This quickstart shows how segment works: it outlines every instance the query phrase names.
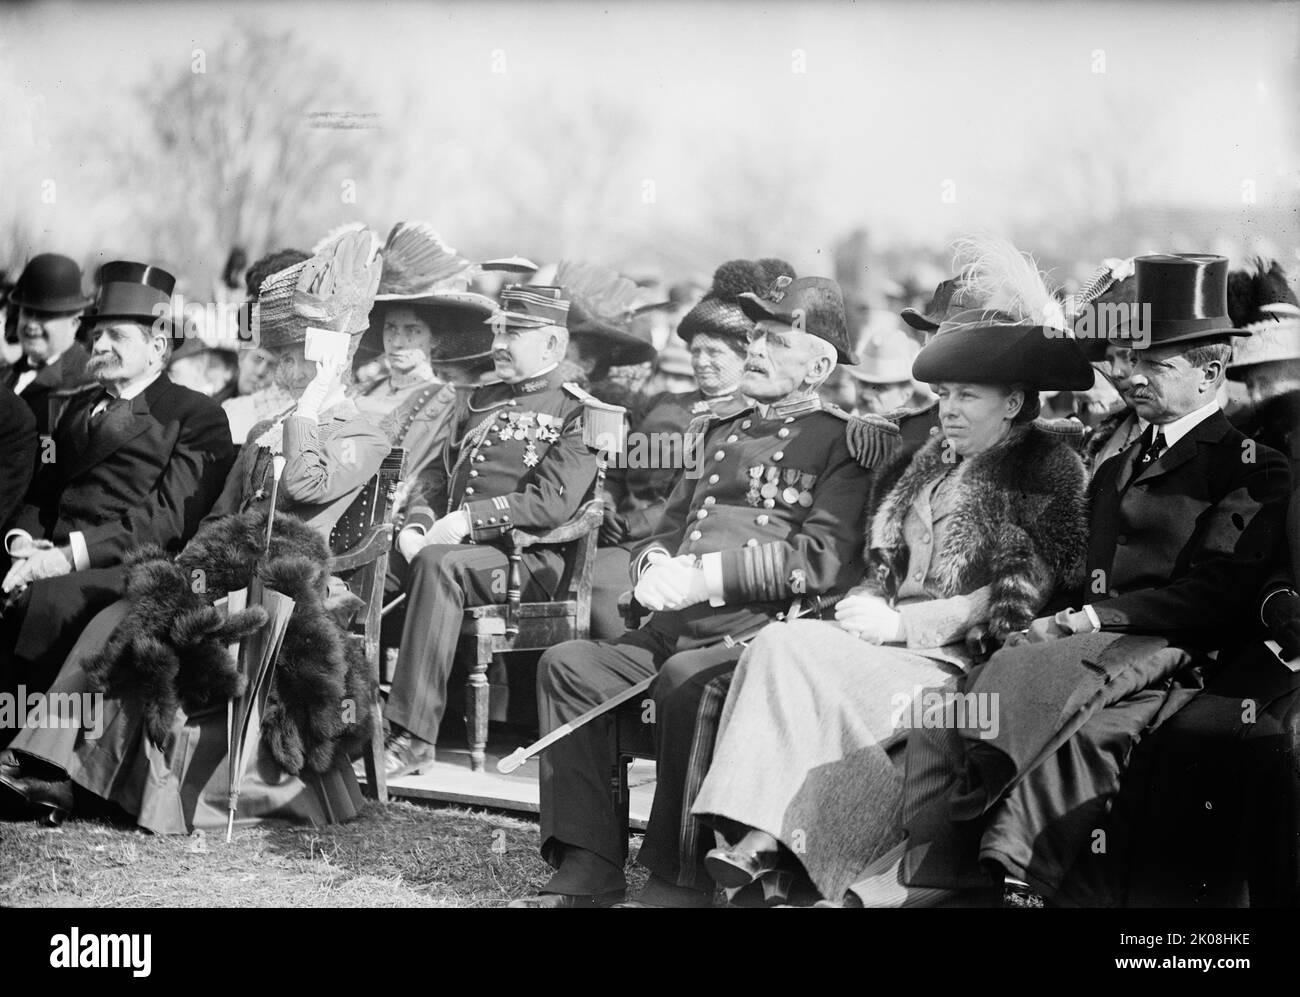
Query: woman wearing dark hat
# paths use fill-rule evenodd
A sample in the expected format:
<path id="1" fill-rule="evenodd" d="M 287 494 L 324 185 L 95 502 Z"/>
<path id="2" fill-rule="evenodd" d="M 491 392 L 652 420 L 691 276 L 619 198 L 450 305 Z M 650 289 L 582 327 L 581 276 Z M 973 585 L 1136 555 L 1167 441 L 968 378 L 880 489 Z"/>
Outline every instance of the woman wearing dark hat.
<path id="1" fill-rule="evenodd" d="M 712 763 L 691 811 L 726 840 L 705 862 L 720 886 L 740 889 L 760 881 L 768 899 L 784 896 L 790 873 L 806 875 L 819 895 L 838 902 L 871 860 L 898 841 L 902 751 L 914 716 L 913 701 L 923 689 L 949 688 L 972 663 L 972 649 L 1026 627 L 1053 592 L 1071 581 L 1086 549 L 1085 471 L 1068 443 L 1034 425 L 1040 389 L 1075 389 L 1092 384 L 1092 371 L 1072 342 L 1048 337 L 1029 314 L 969 308 L 949 315 L 912 365 L 915 380 L 929 383 L 939 397 L 941 433 L 876 483 L 885 493 L 866 538 L 868 572 L 864 581 L 836 606 L 836 622 L 798 621 L 771 624 L 759 633 L 740 662 L 724 708 Z"/>
<path id="2" fill-rule="evenodd" d="M 9 298 L 9 308 L 17 310 L 17 327 L 23 355 L 0 375 L 0 381 L 25 400 L 36 418 L 38 435 L 46 435 L 50 432 L 49 403 L 51 394 L 89 384 L 93 379 L 85 370 L 89 352 L 76 338 L 82 314 L 91 303 L 82 292 L 82 273 L 74 261 L 58 254 L 46 253 L 34 257 L 24 269 Z"/>

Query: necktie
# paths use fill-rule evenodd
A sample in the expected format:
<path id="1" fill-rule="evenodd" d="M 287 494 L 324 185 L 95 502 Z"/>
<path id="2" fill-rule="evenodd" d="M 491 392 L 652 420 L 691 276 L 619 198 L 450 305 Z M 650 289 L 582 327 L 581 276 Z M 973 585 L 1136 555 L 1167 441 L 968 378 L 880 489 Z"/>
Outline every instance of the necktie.
<path id="1" fill-rule="evenodd" d="M 93 431 L 99 428 L 113 410 L 123 404 L 124 400 L 105 392 L 93 408 L 89 423 L 90 429 Z"/>
<path id="2" fill-rule="evenodd" d="M 1144 440 L 1144 448 L 1138 464 L 1143 467 L 1148 466 L 1162 455 L 1166 448 L 1165 439 L 1162 432 L 1154 424 L 1148 427 L 1147 432 L 1155 434 L 1148 440 Z"/>

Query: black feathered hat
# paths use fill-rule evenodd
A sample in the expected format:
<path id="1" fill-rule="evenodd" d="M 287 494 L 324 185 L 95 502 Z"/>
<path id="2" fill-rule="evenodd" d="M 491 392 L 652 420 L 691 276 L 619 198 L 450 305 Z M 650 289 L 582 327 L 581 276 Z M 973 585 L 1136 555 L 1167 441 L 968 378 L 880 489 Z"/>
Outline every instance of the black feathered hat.
<path id="1" fill-rule="evenodd" d="M 740 295 L 748 293 L 765 298 L 779 277 L 795 278 L 795 271 L 788 263 L 775 257 L 756 260 L 737 259 L 723 264 L 715 270 L 712 286 L 705 296 L 681 319 L 676 332 L 688 345 L 696 334 L 703 332 L 735 343 L 741 351 L 745 349 L 755 324 L 745 313 L 740 302 Z"/>

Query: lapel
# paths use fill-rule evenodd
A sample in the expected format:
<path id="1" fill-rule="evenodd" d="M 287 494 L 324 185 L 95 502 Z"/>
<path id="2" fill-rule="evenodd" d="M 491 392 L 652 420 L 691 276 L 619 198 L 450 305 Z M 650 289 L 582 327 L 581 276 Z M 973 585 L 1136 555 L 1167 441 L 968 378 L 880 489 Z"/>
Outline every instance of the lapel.
<path id="1" fill-rule="evenodd" d="M 174 386 L 164 373 L 131 401 L 129 406 L 118 406 L 108 414 L 92 436 L 86 427 L 83 447 L 74 451 L 73 466 L 65 480 L 69 480 L 90 470 L 148 429 L 157 422 L 150 409 Z M 89 411 L 94 406 L 91 402 L 77 421 L 87 427 Z"/>
<path id="2" fill-rule="evenodd" d="M 1199 423 L 1175 444 L 1167 449 L 1160 457 L 1145 468 L 1139 469 L 1134 481 L 1148 481 L 1173 471 L 1189 461 L 1196 455 L 1201 443 L 1212 444 L 1217 443 L 1231 427 L 1228 421 L 1221 411 L 1217 411 Z"/>
<path id="3" fill-rule="evenodd" d="M 1113 458 L 1118 463 L 1115 479 L 1115 491 L 1121 494 L 1125 491 L 1133 475 L 1141 448 L 1142 435 L 1138 434 L 1127 447 Z"/>

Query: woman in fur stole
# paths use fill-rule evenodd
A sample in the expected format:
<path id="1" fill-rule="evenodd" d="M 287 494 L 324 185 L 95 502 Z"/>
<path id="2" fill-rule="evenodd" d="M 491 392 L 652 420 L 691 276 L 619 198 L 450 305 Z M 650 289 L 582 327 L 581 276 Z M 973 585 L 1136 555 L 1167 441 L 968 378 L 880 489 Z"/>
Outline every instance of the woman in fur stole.
<path id="1" fill-rule="evenodd" d="M 1026 627 L 1056 589 L 1069 584 L 1082 562 L 1087 540 L 1084 468 L 1067 442 L 1034 425 L 1040 389 L 1079 390 L 1092 384 L 1092 370 L 1073 342 L 1051 337 L 1000 300 L 950 315 L 915 361 L 912 373 L 938 393 L 941 432 L 876 486 L 885 495 L 869 527 L 866 579 L 835 607 L 835 622 L 797 621 L 771 624 L 757 635 L 740 661 L 724 706 L 711 763 L 691 812 L 727 843 L 709 853 L 705 865 L 721 886 L 734 889 L 760 883 L 768 902 L 783 897 L 792 872 L 805 874 L 820 895 L 838 902 L 870 861 L 900 839 L 901 762 L 908 729 L 918 723 L 943 722 L 942 694 L 971 664 L 979 648 Z"/>
<path id="2" fill-rule="evenodd" d="M 348 334 L 348 360 L 365 326 L 379 268 L 370 232 L 352 232 L 325 245 L 314 258 L 268 277 L 261 295 L 260 343 L 276 357 L 276 378 L 296 402 L 292 409 L 255 427 L 214 508 L 185 549 L 172 561 L 155 547 L 135 552 L 128 565 L 127 598 L 103 611 L 81 636 L 50 693 L 104 693 L 102 711 L 75 724 L 24 730 L 5 758 L 5 784 L 47 819 L 58 823 L 72 807 L 72 786 L 117 805 L 148 830 L 167 834 L 223 825 L 227 790 L 226 701 L 244 690 L 229 647 L 265 623 L 265 611 L 257 606 L 228 617 L 213 604 L 232 590 L 246 587 L 254 575 L 295 601 L 262 723 L 262 735 L 240 795 L 240 821 L 279 817 L 320 824 L 353 815 L 361 801 L 346 752 L 366 726 L 370 679 L 365 662 L 332 614 L 347 609 L 348 598 L 331 599 L 328 587 L 329 536 L 334 525 L 390 451 L 387 436 L 364 420 L 344 396 L 343 363 L 317 365 L 304 360 L 307 325 Z M 266 526 L 275 458 L 285 461 L 277 496 L 272 541 L 266 550 Z"/>

